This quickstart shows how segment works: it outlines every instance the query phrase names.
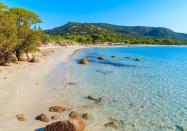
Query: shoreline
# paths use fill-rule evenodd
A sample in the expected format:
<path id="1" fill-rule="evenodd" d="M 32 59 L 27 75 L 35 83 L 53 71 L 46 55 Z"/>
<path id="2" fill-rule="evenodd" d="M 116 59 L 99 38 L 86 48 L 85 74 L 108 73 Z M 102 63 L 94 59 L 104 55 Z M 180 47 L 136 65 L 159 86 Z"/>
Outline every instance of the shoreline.
<path id="1" fill-rule="evenodd" d="M 55 98 L 53 100 L 45 99 L 47 94 L 45 94 L 45 79 L 48 75 L 59 63 L 64 64 L 68 61 L 69 57 L 77 50 L 83 47 L 73 47 L 69 48 L 63 47 L 58 48 L 54 48 L 42 49 L 42 53 L 44 54 L 44 58 L 40 63 L 35 63 L 21 62 L 20 64 L 11 66 L 9 67 L 5 67 L 4 71 L 0 75 L 0 96 L 1 100 L 0 103 L 1 111 L 0 116 L 0 121 L 1 130 L 5 130 L 18 131 L 23 130 L 32 131 L 41 127 L 45 127 L 47 123 L 40 122 L 35 120 L 36 116 L 43 113 L 50 115 L 52 115 L 48 112 L 48 108 L 53 105 L 62 105 L 64 102 Z M 27 120 L 25 122 L 21 122 L 17 120 L 16 115 L 21 113 L 25 114 Z M 46 91 L 49 92 L 53 89 L 47 89 Z"/>
<path id="2" fill-rule="evenodd" d="M 43 131 L 38 129 L 46 126 L 48 124 L 35 120 L 36 116 L 43 113 L 49 116 L 54 115 L 48 111 L 49 106 L 58 105 L 63 106 L 71 108 L 75 110 L 79 110 L 80 105 L 69 105 L 69 101 L 60 98 L 68 89 L 66 87 L 62 86 L 62 82 L 61 78 L 65 75 L 67 75 L 66 72 L 63 72 L 68 65 L 66 65 L 69 59 L 78 51 L 85 48 L 93 48 L 104 47 L 108 48 L 123 47 L 129 47 L 129 45 L 127 46 L 71 46 L 65 47 L 61 46 L 59 47 L 45 48 L 41 48 L 42 52 L 44 55 L 44 59 L 40 63 L 36 63 L 20 62 L 20 64 L 7 67 L 5 67 L 5 72 L 0 73 L 0 99 L 1 97 L 0 105 L 1 109 L 0 118 L 0 125 L 2 130 L 6 130 L 17 131 L 23 130 L 34 131 L 32 130 Z M 20 113 L 25 113 L 27 121 L 23 122 L 19 122 L 16 118 L 16 115 Z M 140 46 L 145 47 L 145 45 L 135 45 Z M 134 45 L 130 47 L 136 46 Z M 66 112 L 66 114 L 70 112 Z"/>

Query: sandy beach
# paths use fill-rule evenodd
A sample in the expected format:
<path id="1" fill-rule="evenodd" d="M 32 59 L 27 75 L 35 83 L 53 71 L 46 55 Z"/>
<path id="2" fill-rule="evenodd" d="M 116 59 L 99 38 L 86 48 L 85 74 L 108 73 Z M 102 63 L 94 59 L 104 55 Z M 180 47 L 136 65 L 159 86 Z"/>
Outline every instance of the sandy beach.
<path id="1" fill-rule="evenodd" d="M 29 63 L 25 62 L 15 65 L 8 67 L 3 68 L 4 72 L 0 74 L 0 110 L 1 108 L 0 117 L 0 131 L 32 131 L 46 126 L 46 123 L 34 120 L 36 116 L 42 113 L 49 115 L 48 108 L 53 105 L 65 105 L 62 101 L 58 99 L 53 96 L 53 99 L 49 99 L 46 93 L 45 93 L 48 89 L 45 88 L 46 84 L 46 78 L 55 68 L 58 64 L 65 65 L 68 59 L 73 53 L 75 51 L 82 47 L 61 47 L 59 48 L 43 48 L 42 51 L 44 55 L 44 59 L 39 63 Z M 17 120 L 16 115 L 20 113 L 25 114 L 27 120 L 25 122 L 21 122 Z"/>

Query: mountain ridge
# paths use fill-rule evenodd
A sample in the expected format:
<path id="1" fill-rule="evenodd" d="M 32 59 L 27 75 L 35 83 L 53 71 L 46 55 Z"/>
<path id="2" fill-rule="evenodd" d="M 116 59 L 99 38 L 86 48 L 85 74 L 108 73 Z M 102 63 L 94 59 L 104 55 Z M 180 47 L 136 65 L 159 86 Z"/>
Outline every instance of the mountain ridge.
<path id="1" fill-rule="evenodd" d="M 163 27 L 159 27 L 141 26 L 128 26 L 116 25 L 105 23 L 85 23 L 73 22 L 69 22 L 65 24 L 65 25 L 57 27 L 54 28 L 49 30 L 45 30 L 46 33 L 50 35 L 68 36 L 71 35 L 91 35 L 96 34 L 111 35 L 109 36 L 114 38 L 129 39 L 147 39 L 164 38 L 173 39 L 177 41 L 186 42 L 187 42 L 187 34 L 183 33 L 179 33 L 172 30 L 168 28 Z"/>

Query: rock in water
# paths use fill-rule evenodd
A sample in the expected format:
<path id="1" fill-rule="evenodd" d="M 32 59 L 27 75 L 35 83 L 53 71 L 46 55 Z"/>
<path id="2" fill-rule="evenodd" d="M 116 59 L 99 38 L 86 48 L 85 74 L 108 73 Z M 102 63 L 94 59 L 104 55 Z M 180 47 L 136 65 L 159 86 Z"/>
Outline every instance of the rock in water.
<path id="1" fill-rule="evenodd" d="M 74 123 L 73 125 L 70 121 L 60 121 L 53 123 L 46 126 L 44 131 L 77 131 L 75 125 L 74 127 Z"/>
<path id="2" fill-rule="evenodd" d="M 34 119 L 39 120 L 43 122 L 49 122 L 49 121 L 48 117 L 44 114 L 41 114 Z"/>
<path id="3" fill-rule="evenodd" d="M 62 113 L 60 112 L 66 111 L 67 108 L 66 108 L 59 106 L 51 106 L 49 109 L 50 112 L 57 112 Z"/>
<path id="4" fill-rule="evenodd" d="M 26 121 L 25 115 L 23 114 L 19 114 L 17 115 L 16 116 L 19 121 Z"/>
<path id="5" fill-rule="evenodd" d="M 135 61 L 140 62 L 142 62 L 144 60 L 140 58 L 136 58 Z"/>
<path id="6" fill-rule="evenodd" d="M 116 56 L 111 56 L 111 58 L 116 58 Z"/>
<path id="7" fill-rule="evenodd" d="M 117 126 L 115 122 L 109 122 L 105 124 L 105 127 L 109 127 L 112 128 L 117 129 Z"/>
<path id="8" fill-rule="evenodd" d="M 89 63 L 90 62 L 86 59 L 83 59 L 79 61 L 79 64 L 83 64 L 84 65 Z"/>
<path id="9" fill-rule="evenodd" d="M 97 57 L 98 60 L 104 60 L 104 58 L 102 57 Z"/>
<path id="10" fill-rule="evenodd" d="M 27 61 L 27 56 L 25 52 L 21 50 L 20 52 L 19 50 L 18 56 L 18 60 L 21 61 Z"/>
<path id="11" fill-rule="evenodd" d="M 84 120 L 88 120 L 90 117 L 90 115 L 88 113 L 84 113 L 82 116 L 82 117 Z"/>

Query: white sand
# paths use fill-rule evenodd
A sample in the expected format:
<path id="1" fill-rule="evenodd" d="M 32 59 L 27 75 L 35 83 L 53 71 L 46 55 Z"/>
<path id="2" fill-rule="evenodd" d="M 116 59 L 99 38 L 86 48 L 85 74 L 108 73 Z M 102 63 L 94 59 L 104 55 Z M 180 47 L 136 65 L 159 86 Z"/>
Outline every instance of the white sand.
<path id="1" fill-rule="evenodd" d="M 43 99 L 47 96 L 44 97 L 45 83 L 46 77 L 49 73 L 51 71 L 55 68 L 57 64 L 61 63 L 65 63 L 70 55 L 76 50 L 82 47 L 60 47 L 62 48 L 46 49 L 42 49 L 45 55 L 47 54 L 42 62 L 38 63 L 30 63 L 24 62 L 20 64 L 5 68 L 5 72 L 0 74 L 0 131 L 32 131 L 38 128 L 43 127 L 47 124 L 46 123 L 40 122 L 35 120 L 34 118 L 41 113 L 44 113 L 48 115 L 53 115 L 48 112 L 49 106 L 54 105 L 61 105 L 63 104 L 61 100 L 55 100 Z M 16 114 L 20 113 L 24 113 L 27 117 L 27 121 L 23 122 L 19 122 L 16 118 Z"/>

